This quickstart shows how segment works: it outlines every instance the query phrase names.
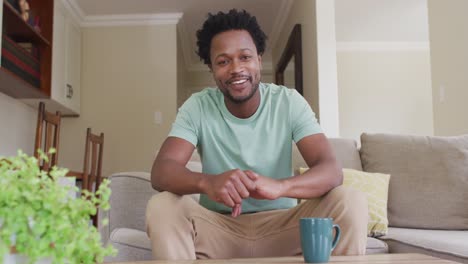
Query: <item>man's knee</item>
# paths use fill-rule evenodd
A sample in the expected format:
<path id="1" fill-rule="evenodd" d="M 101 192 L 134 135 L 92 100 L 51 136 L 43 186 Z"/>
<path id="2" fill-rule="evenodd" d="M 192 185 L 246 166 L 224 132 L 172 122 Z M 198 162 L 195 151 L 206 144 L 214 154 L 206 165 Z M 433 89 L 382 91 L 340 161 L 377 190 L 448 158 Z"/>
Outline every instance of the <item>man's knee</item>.
<path id="1" fill-rule="evenodd" d="M 343 210 L 358 210 L 367 212 L 367 199 L 364 193 L 361 192 L 352 188 L 341 185 L 337 187 L 332 190 L 327 194 L 327 198 L 334 200 L 335 203 L 341 205 Z"/>
<path id="2" fill-rule="evenodd" d="M 170 192 L 165 191 L 154 195 L 152 197 L 148 202 L 146 211 L 146 215 L 147 223 L 149 220 L 154 221 L 161 220 L 165 218 L 172 217 L 176 214 L 182 215 L 190 210 L 190 208 L 194 206 L 196 202 L 193 198 L 187 195 L 183 196 L 178 195 Z"/>
<path id="3" fill-rule="evenodd" d="M 368 207 L 366 194 L 349 187 L 343 186 L 339 186 L 327 194 L 332 200 L 328 201 L 335 204 L 335 213 L 334 217 L 341 228 L 343 235 L 341 240 L 346 243 L 341 243 L 333 253 L 333 255 L 361 255 L 365 254 L 367 239 Z"/>
<path id="4" fill-rule="evenodd" d="M 363 202 L 367 201 L 365 195 L 361 192 L 353 188 L 342 185 L 341 185 L 337 187 L 336 187 L 330 191 L 330 192 L 326 195 L 331 196 L 335 199 L 353 202 Z"/>

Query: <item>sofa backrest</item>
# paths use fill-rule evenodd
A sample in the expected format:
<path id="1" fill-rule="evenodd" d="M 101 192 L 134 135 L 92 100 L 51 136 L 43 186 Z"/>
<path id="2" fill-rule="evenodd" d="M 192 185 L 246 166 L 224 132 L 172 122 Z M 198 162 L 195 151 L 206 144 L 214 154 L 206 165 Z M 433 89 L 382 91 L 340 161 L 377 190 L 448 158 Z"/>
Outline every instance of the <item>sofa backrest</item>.
<path id="1" fill-rule="evenodd" d="M 369 134 L 363 133 L 361 137 L 361 159 L 365 171 L 391 174 L 388 198 L 388 218 L 390 226 L 410 228 L 445 229 L 468 229 L 468 135 L 453 137 L 420 136 L 381 134 Z"/>
<path id="2" fill-rule="evenodd" d="M 329 138 L 329 142 L 336 156 L 338 161 L 343 168 L 348 168 L 358 170 L 362 170 L 362 166 L 356 141 L 352 139 L 338 138 Z M 302 167 L 308 167 L 297 147 L 293 142 L 292 155 L 292 167 L 295 172 Z M 200 162 L 200 158 L 197 151 L 195 150 L 190 160 L 192 162 Z"/>
<path id="3" fill-rule="evenodd" d="M 110 201 L 111 209 L 108 214 L 109 220 L 108 233 L 117 228 L 131 228 L 145 231 L 145 215 L 147 203 L 152 196 L 158 192 L 152 188 L 150 178 L 150 173 L 144 172 L 122 172 L 110 176 L 111 184 L 110 182 L 111 194 Z"/>
<path id="4" fill-rule="evenodd" d="M 348 168 L 358 170 L 362 170 L 362 166 L 356 141 L 352 139 L 338 138 L 329 138 L 329 142 L 336 156 L 337 160 L 343 168 Z M 292 159 L 292 166 L 295 173 L 301 167 L 308 167 L 307 165 L 295 144 L 293 144 Z"/>
<path id="5" fill-rule="evenodd" d="M 100 217 L 109 219 L 109 226 L 99 227 L 100 231 L 105 242 L 113 230 L 117 228 L 131 228 L 146 232 L 145 222 L 146 218 L 145 216 L 147 203 L 153 195 L 159 193 L 151 187 L 151 175 L 147 172 L 122 172 L 114 174 L 109 177 L 111 182 L 110 185 L 111 191 L 110 202 L 111 210 L 107 212 L 103 212 L 100 209 Z M 201 164 L 198 162 L 189 162 L 186 166 L 193 171 L 201 171 Z M 192 194 L 192 198 L 198 200 L 199 196 L 198 194 Z"/>

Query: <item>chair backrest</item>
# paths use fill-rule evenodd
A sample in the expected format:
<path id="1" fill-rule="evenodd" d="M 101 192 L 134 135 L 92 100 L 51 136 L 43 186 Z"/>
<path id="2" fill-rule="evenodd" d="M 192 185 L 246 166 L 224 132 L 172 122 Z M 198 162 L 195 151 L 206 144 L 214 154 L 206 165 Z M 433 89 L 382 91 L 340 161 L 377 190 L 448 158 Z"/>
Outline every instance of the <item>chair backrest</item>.
<path id="1" fill-rule="evenodd" d="M 49 171 L 53 166 L 57 164 L 58 159 L 59 147 L 59 141 L 61 118 L 61 114 L 58 110 L 55 114 L 49 112 L 45 110 L 45 104 L 42 102 L 39 103 L 38 115 L 35 140 L 34 155 L 39 161 L 39 165 L 41 169 L 45 171 Z M 48 163 L 39 159 L 39 149 L 46 153 L 49 159 Z M 48 152 L 50 148 L 55 148 L 55 153 L 49 155 Z"/>
<path id="2" fill-rule="evenodd" d="M 91 192 L 98 190 L 101 182 L 102 162 L 103 156 L 104 134 L 102 132 L 99 136 L 91 132 L 91 128 L 88 128 L 87 131 L 85 147 L 84 163 L 83 168 L 82 188 L 87 190 Z M 97 214 L 92 217 L 94 226 L 97 226 Z"/>

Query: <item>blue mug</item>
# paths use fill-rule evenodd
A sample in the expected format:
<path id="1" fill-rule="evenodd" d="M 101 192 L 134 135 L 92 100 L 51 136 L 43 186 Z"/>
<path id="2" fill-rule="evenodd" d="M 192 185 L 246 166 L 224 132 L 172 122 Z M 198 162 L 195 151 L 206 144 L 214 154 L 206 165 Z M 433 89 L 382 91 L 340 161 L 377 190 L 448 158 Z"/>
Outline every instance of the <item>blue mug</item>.
<path id="1" fill-rule="evenodd" d="M 300 230 L 301 246 L 305 262 L 310 263 L 325 263 L 329 261 L 329 258 L 332 251 L 336 246 L 340 238 L 341 229 L 338 224 L 333 224 L 333 218 L 300 218 Z M 333 238 L 333 229 L 335 229 L 335 235 Z"/>

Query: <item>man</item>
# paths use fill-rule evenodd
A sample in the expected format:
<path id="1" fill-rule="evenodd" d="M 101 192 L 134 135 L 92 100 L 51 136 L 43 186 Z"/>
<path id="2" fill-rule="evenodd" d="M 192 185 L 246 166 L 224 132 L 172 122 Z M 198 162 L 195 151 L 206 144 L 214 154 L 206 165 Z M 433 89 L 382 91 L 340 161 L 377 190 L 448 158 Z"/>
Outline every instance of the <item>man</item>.
<path id="1" fill-rule="evenodd" d="M 260 82 L 260 73 L 266 37 L 253 16 L 244 11 L 231 10 L 227 13 L 210 14 L 202 27 L 197 33 L 198 54 L 211 71 L 218 87 L 204 90 L 191 96 L 180 109 L 171 131 L 161 148 L 152 168 L 152 185 L 156 190 L 165 191 L 156 195 L 149 201 L 147 209 L 147 232 L 152 242 L 153 255 L 155 259 L 234 258 L 250 257 L 291 256 L 301 254 L 298 226 L 300 217 L 331 217 L 342 227 L 342 237 L 334 253 L 351 255 L 364 254 L 366 245 L 367 209 L 366 197 L 342 186 L 342 173 L 329 144 L 307 102 L 294 90 L 284 87 Z M 292 140 L 296 142 L 298 149 L 311 169 L 301 175 L 292 176 L 291 159 Z M 185 167 L 196 147 L 200 155 L 203 166 L 203 173 L 192 172 Z M 199 203 L 185 194 L 201 193 Z M 298 198 L 318 198 L 308 201 L 296 206 Z"/>

